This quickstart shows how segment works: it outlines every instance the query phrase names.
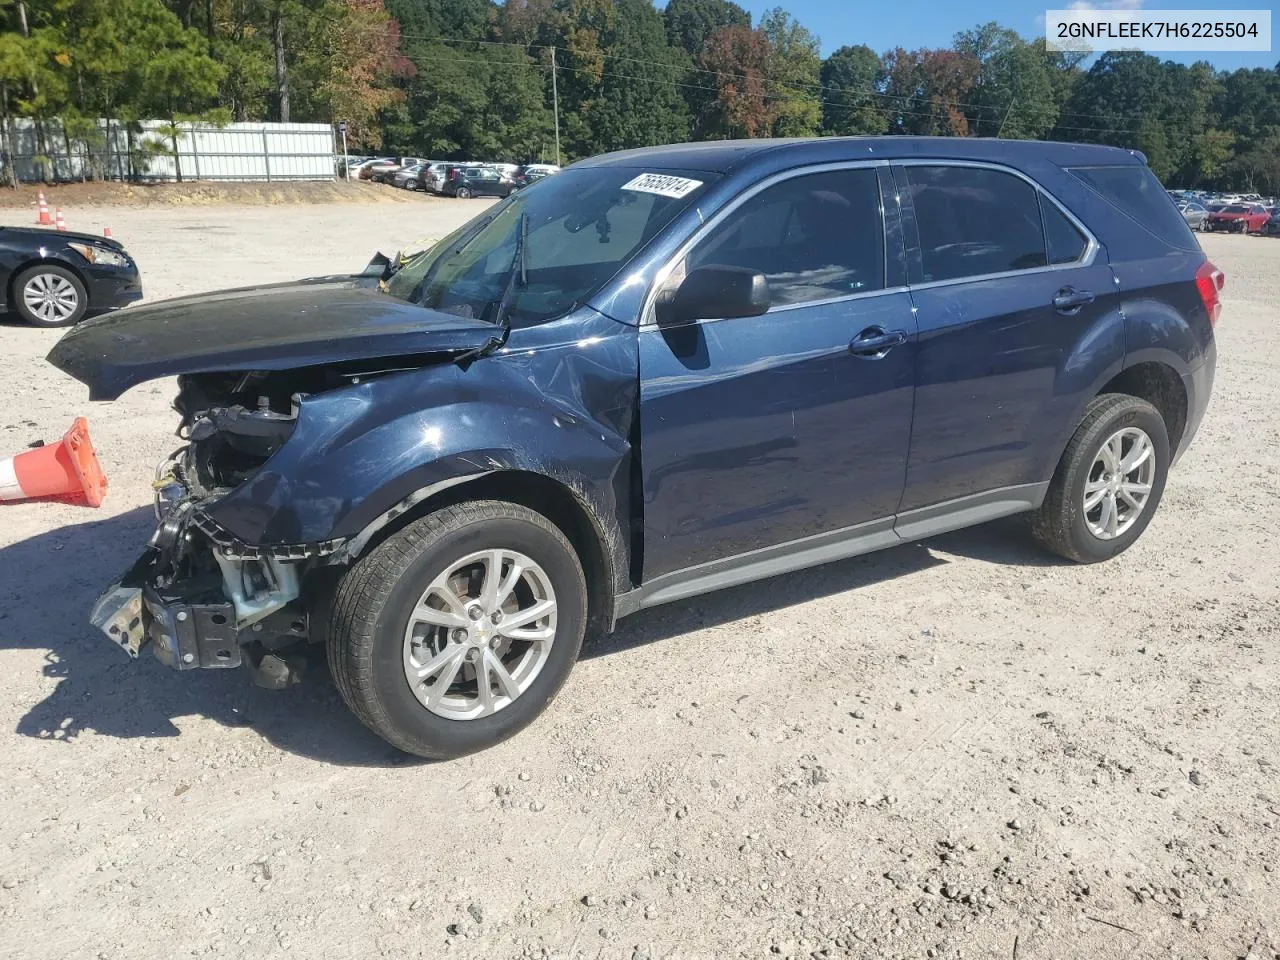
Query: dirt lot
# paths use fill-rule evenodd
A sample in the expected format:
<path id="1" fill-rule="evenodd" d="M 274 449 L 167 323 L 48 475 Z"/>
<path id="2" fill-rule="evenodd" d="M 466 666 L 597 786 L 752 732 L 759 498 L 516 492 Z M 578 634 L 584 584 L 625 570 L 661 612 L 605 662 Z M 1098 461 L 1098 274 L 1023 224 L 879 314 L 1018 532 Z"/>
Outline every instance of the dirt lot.
<path id="1" fill-rule="evenodd" d="M 983 528 L 641 614 L 590 648 L 548 716 L 506 746 L 457 762 L 427 766 L 394 754 L 345 712 L 323 669 L 284 694 L 255 690 L 241 671 L 172 674 L 148 656 L 132 664 L 84 622 L 90 601 L 149 535 L 152 465 L 174 445 L 169 383 L 143 385 L 112 406 L 90 406 L 85 389 L 41 362 L 57 334 L 0 325 L 0 455 L 61 434 L 76 414 L 87 413 L 112 489 L 101 511 L 53 505 L 7 506 L 0 520 L 0 956 L 29 958 L 322 957 L 574 957 L 1139 958 L 1274 958 L 1280 948 L 1280 735 L 1277 639 L 1280 593 L 1280 242 L 1209 236 L 1204 246 L 1229 276 L 1216 395 L 1197 441 L 1172 477 L 1158 518 L 1136 547 L 1115 562 L 1086 568 L 1055 563 L 1003 528 Z M 141 261 L 148 297 L 357 268 L 372 253 L 440 234 L 478 205 L 424 199 L 396 205 L 67 211 L 72 229 L 109 225 Z"/>
<path id="2" fill-rule="evenodd" d="M 118 205 L 137 206 L 194 206 L 234 204 L 252 205 L 305 204 L 339 202 L 417 202 L 411 192 L 361 180 L 339 181 L 214 182 L 210 181 L 190 181 L 182 183 L 133 183 L 111 182 L 62 183 L 54 185 L 24 184 L 16 189 L 0 188 L 0 208 L 22 208 L 30 211 L 31 223 L 35 220 L 39 193 L 44 193 L 51 209 L 60 205 L 68 217 L 87 207 L 108 208 Z M 5 222 L 26 223 L 16 211 L 7 212 Z M 68 229 L 77 229 L 68 219 Z"/>

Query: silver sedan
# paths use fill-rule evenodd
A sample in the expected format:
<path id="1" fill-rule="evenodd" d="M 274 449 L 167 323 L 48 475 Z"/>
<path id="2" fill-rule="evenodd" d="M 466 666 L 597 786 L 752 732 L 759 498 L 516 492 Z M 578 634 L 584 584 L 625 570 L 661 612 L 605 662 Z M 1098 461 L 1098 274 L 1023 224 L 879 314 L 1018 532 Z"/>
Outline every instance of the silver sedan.
<path id="1" fill-rule="evenodd" d="M 1187 202 L 1179 205 L 1179 209 L 1185 221 L 1190 228 L 1197 231 L 1204 230 L 1208 211 L 1203 205 L 1195 202 Z"/>

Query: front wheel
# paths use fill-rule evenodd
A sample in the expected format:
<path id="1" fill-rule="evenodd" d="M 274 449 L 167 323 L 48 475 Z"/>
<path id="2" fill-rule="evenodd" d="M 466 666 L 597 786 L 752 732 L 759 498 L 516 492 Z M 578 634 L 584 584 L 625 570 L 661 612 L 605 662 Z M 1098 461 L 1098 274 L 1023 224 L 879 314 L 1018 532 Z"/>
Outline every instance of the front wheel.
<path id="1" fill-rule="evenodd" d="M 87 292 L 79 277 L 68 269 L 50 264 L 38 264 L 22 272 L 13 283 L 15 307 L 20 316 L 29 324 L 42 327 L 59 327 L 73 325 L 83 318 L 89 306 Z"/>
<path id="2" fill-rule="evenodd" d="M 1092 563 L 1111 558 L 1131 546 L 1147 527 L 1161 499 L 1171 458 L 1167 427 L 1158 410 L 1146 401 L 1129 395 L 1105 394 L 1093 399 L 1060 461 L 1045 500 L 1033 520 L 1032 529 L 1037 538 L 1053 552 L 1080 563 Z"/>
<path id="3" fill-rule="evenodd" d="M 343 699 L 361 721 L 398 749 L 430 759 L 454 758 L 493 746 L 523 729 L 543 711 L 562 687 L 580 652 L 586 621 L 586 581 L 576 552 L 560 530 L 541 515 L 521 506 L 495 500 L 449 506 L 414 522 L 392 536 L 345 574 L 334 596 L 327 651 L 331 672 Z"/>

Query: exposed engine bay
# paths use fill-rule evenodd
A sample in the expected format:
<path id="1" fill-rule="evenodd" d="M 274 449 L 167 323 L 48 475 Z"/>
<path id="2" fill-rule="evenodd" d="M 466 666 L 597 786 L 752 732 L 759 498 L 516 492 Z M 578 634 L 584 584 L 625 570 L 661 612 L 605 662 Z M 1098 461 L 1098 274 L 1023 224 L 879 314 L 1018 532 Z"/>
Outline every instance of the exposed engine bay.
<path id="1" fill-rule="evenodd" d="M 301 601 L 301 582 L 314 567 L 323 564 L 327 544 L 304 550 L 266 550 L 241 544 L 211 521 L 201 510 L 251 477 L 287 441 L 296 424 L 301 402 L 310 394 L 350 383 L 367 371 L 330 369 L 181 375 L 174 407 L 182 418 L 176 435 L 186 442 L 158 465 L 154 482 L 157 529 L 134 567 L 98 601 L 91 620 L 134 657 L 149 642 L 158 658 L 176 670 L 236 666 L 247 660 L 264 686 L 284 686 L 293 679 L 290 663 L 280 653 L 308 639 L 307 613 Z"/>

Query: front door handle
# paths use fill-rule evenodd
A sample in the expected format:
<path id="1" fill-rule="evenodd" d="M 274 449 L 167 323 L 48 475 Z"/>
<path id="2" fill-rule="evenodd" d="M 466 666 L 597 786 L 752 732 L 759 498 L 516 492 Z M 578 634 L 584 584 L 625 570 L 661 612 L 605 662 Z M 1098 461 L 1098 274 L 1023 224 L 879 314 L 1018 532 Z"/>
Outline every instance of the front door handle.
<path id="1" fill-rule="evenodd" d="M 1055 294 L 1052 302 L 1055 309 L 1067 313 L 1077 312 L 1081 307 L 1094 301 L 1095 297 L 1093 292 L 1085 290 L 1077 290 L 1071 287 L 1064 287 Z"/>
<path id="2" fill-rule="evenodd" d="M 856 356 L 866 358 L 880 358 L 890 349 L 906 342 L 908 336 L 902 331 L 885 331 L 882 327 L 874 326 L 862 331 L 849 345 L 850 353 Z"/>

